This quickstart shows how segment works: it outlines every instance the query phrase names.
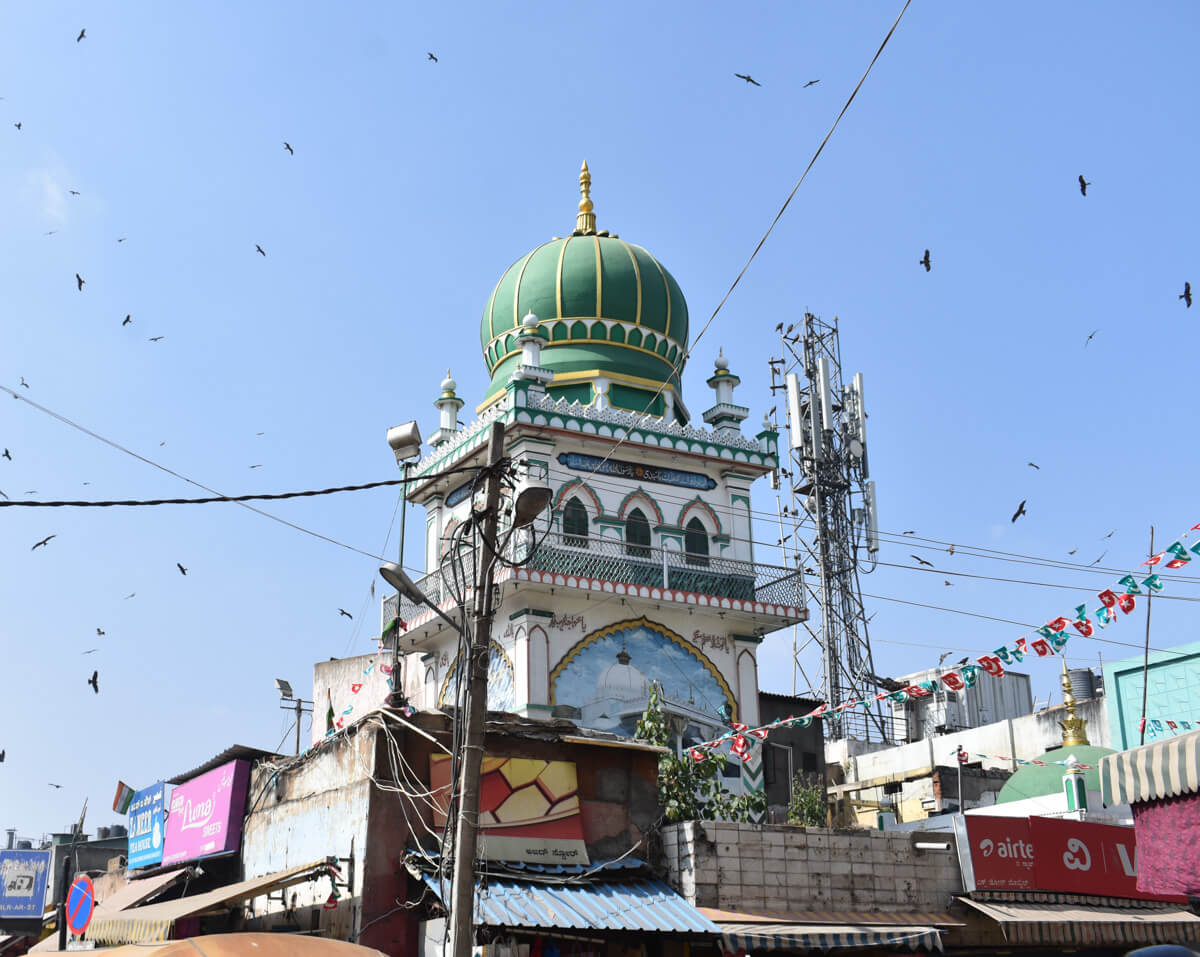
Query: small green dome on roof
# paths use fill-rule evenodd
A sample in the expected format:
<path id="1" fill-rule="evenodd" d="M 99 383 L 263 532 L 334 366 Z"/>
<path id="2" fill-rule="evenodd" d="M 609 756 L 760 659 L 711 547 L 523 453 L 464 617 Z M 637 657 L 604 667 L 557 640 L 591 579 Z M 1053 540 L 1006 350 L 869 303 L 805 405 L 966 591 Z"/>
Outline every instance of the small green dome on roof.
<path id="1" fill-rule="evenodd" d="M 1099 764 L 1101 758 L 1115 752 L 1111 749 L 1089 745 L 1077 745 L 1070 747 L 1057 748 L 1046 752 L 1038 758 L 1044 765 L 1024 764 L 1005 782 L 996 799 L 996 804 L 1063 793 L 1063 777 L 1067 770 L 1066 765 L 1053 762 L 1065 761 L 1073 755 L 1080 764 L 1088 766 L 1083 774 L 1087 790 L 1100 791 Z"/>
<path id="2" fill-rule="evenodd" d="M 688 343 L 688 309 L 681 288 L 665 267 L 644 248 L 597 229 L 590 194 L 590 175 L 585 162 L 580 175 L 582 197 L 575 230 L 571 235 L 542 244 L 513 263 L 500 278 L 483 310 L 480 335 L 485 361 L 492 378 L 488 399 L 504 387 L 519 362 L 524 316 L 535 313 L 546 340 L 541 363 L 566 382 L 586 379 L 589 372 L 612 377 L 614 381 L 655 390 L 667 382 L 679 396 L 679 375 Z"/>

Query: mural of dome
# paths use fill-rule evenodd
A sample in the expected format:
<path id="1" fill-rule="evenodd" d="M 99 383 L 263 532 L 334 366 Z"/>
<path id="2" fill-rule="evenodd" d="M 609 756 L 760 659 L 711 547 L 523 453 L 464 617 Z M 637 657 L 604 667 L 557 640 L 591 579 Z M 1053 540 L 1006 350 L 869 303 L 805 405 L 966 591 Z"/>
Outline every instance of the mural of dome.
<path id="1" fill-rule="evenodd" d="M 631 701 L 646 701 L 649 690 L 649 682 L 641 672 L 630 664 L 631 656 L 623 649 L 617 655 L 618 663 L 611 666 L 603 672 L 597 684 L 597 697 L 607 697 Z"/>
<path id="2" fill-rule="evenodd" d="M 485 402 L 504 388 L 521 357 L 516 340 L 523 318 L 530 313 L 537 315 L 545 341 L 541 364 L 556 374 L 548 392 L 587 404 L 596 397 L 596 379 L 606 379 L 609 404 L 642 412 L 663 383 L 681 401 L 680 373 L 674 365 L 687 350 L 689 330 L 687 305 L 679 285 L 663 265 L 645 249 L 597 228 L 590 192 L 591 177 L 585 161 L 580 175 L 581 195 L 576 228 L 570 236 L 545 243 L 518 259 L 501 277 L 483 309 L 480 336 L 485 362 L 492 378 Z M 666 405 L 660 396 L 650 411 L 663 416 Z M 677 418 L 684 419 L 681 402 L 672 404 Z"/>

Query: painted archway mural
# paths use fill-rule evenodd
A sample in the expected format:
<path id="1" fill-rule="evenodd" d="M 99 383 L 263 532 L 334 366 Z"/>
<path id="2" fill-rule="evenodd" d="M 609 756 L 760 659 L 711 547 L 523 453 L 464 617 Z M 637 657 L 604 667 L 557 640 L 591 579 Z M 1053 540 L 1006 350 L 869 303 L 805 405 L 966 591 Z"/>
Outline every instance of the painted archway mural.
<path id="1" fill-rule="evenodd" d="M 492 640 L 490 644 L 489 653 L 487 708 L 491 711 L 511 712 L 515 709 L 514 686 L 514 670 L 511 661 L 500 644 Z M 442 707 L 453 702 L 457 674 L 460 668 L 461 656 L 457 654 L 443 681 L 438 698 L 438 708 Z"/>
<path id="2" fill-rule="evenodd" d="M 665 626 L 643 617 L 619 622 L 593 632 L 575 645 L 557 664 L 550 675 L 550 703 L 556 705 L 568 705 L 580 709 L 580 723 L 586 727 L 630 735 L 646 706 L 650 681 L 660 682 L 666 698 L 675 703 L 684 714 L 691 713 L 720 724 L 717 714 L 722 705 L 729 705 L 736 717 L 737 701 L 723 675 L 701 651 Z"/>

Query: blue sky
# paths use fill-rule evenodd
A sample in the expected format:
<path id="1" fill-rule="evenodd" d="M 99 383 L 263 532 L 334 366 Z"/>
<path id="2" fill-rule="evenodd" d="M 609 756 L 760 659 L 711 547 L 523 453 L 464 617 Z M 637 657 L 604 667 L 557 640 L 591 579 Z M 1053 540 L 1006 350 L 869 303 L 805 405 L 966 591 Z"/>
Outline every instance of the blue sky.
<path id="1" fill-rule="evenodd" d="M 7 5 L 0 32 L 0 381 L 142 454 L 224 492 L 293 490 L 394 477 L 385 428 L 415 416 L 432 432 L 438 384 L 448 364 L 469 401 L 487 387 L 476 336 L 480 311 L 500 273 L 522 253 L 573 225 L 579 160 L 589 160 L 599 224 L 651 249 L 681 282 L 697 330 L 728 287 L 855 84 L 901 4 L 577 5 L 62 4 Z M 778 320 L 840 316 L 845 369 L 864 372 L 882 530 L 1023 555 L 1130 568 L 1143 558 L 1150 524 L 1166 537 L 1200 520 L 1193 498 L 1195 314 L 1176 298 L 1197 269 L 1195 5 L 944 4 L 915 2 L 785 218 L 699 346 L 684 376 L 690 408 L 706 408 L 711 359 L 723 345 L 756 421 L 771 404 L 765 373 Z M 0 823 L 30 835 L 64 826 L 90 797 L 89 824 L 104 823 L 118 777 L 138 787 L 189 768 L 234 742 L 274 748 L 287 730 L 271 682 L 278 675 L 305 689 L 313 661 L 369 650 L 379 612 L 367 599 L 375 561 L 226 505 L 130 510 L 0 512 L 0 593 L 4 728 Z M 1071 608 L 1084 592 L 884 568 L 866 578 L 876 662 L 885 674 L 931 665 L 943 648 L 986 651 L 1021 634 L 1017 626 L 897 603 L 902 599 L 1035 624 Z M 0 489 L 14 498 L 151 497 L 192 494 L 193 488 L 14 401 L 0 401 Z M 371 553 L 382 549 L 397 498 L 387 490 L 274 504 L 269 511 Z M 1103 588 L 1115 575 L 967 557 L 885 543 L 882 559 L 906 567 L 918 553 L 943 569 L 1071 587 Z M 1194 638 L 1190 601 L 1155 603 L 1154 647 Z M 763 687 L 790 692 L 789 635 L 763 644 Z M 1081 661 L 1135 654 L 1135 648 L 1093 642 L 1070 649 Z M 1139 644 L 1142 609 L 1103 637 Z M 1035 694 L 1057 693 L 1053 665 L 1032 665 Z M 1200 598 L 1196 583 L 1177 582 L 1165 594 Z M 409 556 L 417 554 L 421 521 L 409 522 Z M 764 482 L 755 507 L 775 511 Z M 101 695 L 83 683 L 99 667 Z M 1021 498 L 1029 516 L 1008 522 Z M 928 246 L 934 271 L 916 264 Z"/>

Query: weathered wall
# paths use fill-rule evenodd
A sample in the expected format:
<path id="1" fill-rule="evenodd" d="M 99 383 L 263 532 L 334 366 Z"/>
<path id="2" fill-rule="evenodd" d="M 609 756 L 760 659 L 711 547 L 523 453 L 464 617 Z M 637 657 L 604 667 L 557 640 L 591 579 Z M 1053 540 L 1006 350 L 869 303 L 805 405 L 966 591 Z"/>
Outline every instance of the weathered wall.
<path id="1" fill-rule="evenodd" d="M 366 728 L 337 738 L 328 746 L 307 754 L 300 762 L 288 768 L 262 763 L 253 768 L 249 792 L 249 806 L 242 837 L 242 864 L 246 879 L 331 857 L 354 857 L 354 887 L 342 890 L 338 908 L 325 911 L 322 906 L 331 892 L 331 881 L 323 879 L 294 886 L 286 891 L 288 905 L 295 901 L 296 915 L 286 913 L 283 902 L 260 897 L 250 902 L 249 911 L 258 926 L 298 925 L 302 930 L 319 930 L 336 939 L 346 939 L 357 930 L 364 902 L 362 877 L 367 840 L 376 729 Z M 349 876 L 349 865 L 342 861 L 343 874 Z"/>
<path id="2" fill-rule="evenodd" d="M 354 723 L 367 713 L 382 704 L 389 693 L 386 674 L 379 665 L 389 664 L 391 657 L 390 653 L 386 655 L 372 654 L 315 663 L 313 673 L 313 713 L 311 727 L 310 744 L 316 744 L 325 736 L 327 728 L 327 712 L 332 701 L 335 722 L 340 719 L 347 725 Z M 342 715 L 346 708 L 354 708 L 350 715 Z M 362 685 L 357 693 L 352 690 L 356 684 Z"/>
<path id="3" fill-rule="evenodd" d="M 664 860 L 670 884 L 693 905 L 741 910 L 921 912 L 945 910 L 951 897 L 963 891 L 956 855 L 951 851 L 916 851 L 913 836 L 891 832 L 705 822 L 688 822 L 663 829 Z"/>
<path id="4" fill-rule="evenodd" d="M 763 748 L 764 777 L 768 803 L 768 819 L 785 822 L 791 790 L 790 769 L 791 775 L 804 774 L 807 779 L 824 784 L 824 761 L 823 728 L 818 720 L 807 728 L 793 727 L 773 730 Z M 776 720 L 806 713 L 814 709 L 818 702 L 791 696 L 759 692 L 759 721 L 764 724 Z"/>

